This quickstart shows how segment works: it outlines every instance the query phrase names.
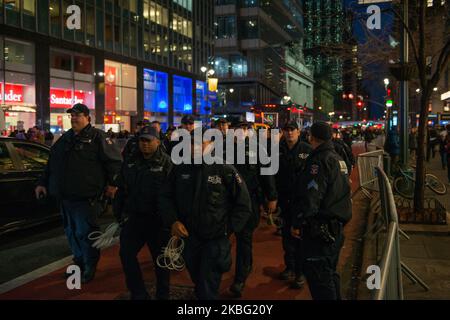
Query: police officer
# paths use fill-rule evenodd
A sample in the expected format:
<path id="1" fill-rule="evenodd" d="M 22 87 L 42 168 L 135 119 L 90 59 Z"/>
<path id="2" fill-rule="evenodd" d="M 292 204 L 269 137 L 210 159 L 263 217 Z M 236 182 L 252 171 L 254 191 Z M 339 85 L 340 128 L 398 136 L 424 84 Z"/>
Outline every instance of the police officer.
<path id="1" fill-rule="evenodd" d="M 148 119 L 144 119 L 143 121 L 139 121 L 137 124 L 134 136 L 131 137 L 127 142 L 127 143 L 122 151 L 122 156 L 124 160 L 126 160 L 130 157 L 131 157 L 136 153 L 138 152 L 139 148 L 139 135 L 141 130 L 145 127 L 149 125 L 150 125 L 150 123 Z"/>
<path id="2" fill-rule="evenodd" d="M 237 298 L 241 297 L 246 280 L 251 272 L 253 261 L 252 247 L 253 241 L 253 234 L 259 223 L 260 219 L 260 206 L 265 205 L 267 200 L 268 212 L 275 212 L 277 205 L 277 194 L 275 180 L 275 176 L 261 175 L 261 163 L 257 161 L 258 150 L 250 150 L 250 145 L 248 135 L 248 128 L 250 124 L 246 121 L 239 123 L 239 128 L 244 131 L 242 136 L 236 138 L 238 143 L 241 142 L 245 144 L 245 163 L 238 163 L 238 149 L 235 145 L 234 165 L 237 170 L 245 182 L 251 198 L 252 215 L 242 231 L 236 234 L 236 264 L 234 281 L 230 288 L 231 293 Z"/>
<path id="3" fill-rule="evenodd" d="M 333 144 L 335 148 L 336 153 L 345 161 L 350 177 L 352 169 L 355 163 L 354 157 L 351 149 L 342 139 L 340 136 L 339 130 L 334 128 L 333 132 L 333 136 L 332 138 Z"/>
<path id="4" fill-rule="evenodd" d="M 121 159 L 120 152 L 114 142 L 107 137 L 106 133 L 91 126 L 88 107 L 82 104 L 76 104 L 68 112 L 71 116 L 71 122 L 72 128 L 59 139 L 51 149 L 49 161 L 35 191 L 38 198 L 50 194 L 60 200 L 65 232 L 74 257 L 74 263 L 80 267 L 83 272 L 82 277 L 82 283 L 88 283 L 94 278 L 100 251 L 91 247 L 92 243 L 88 238 L 89 233 L 99 230 L 95 219 L 100 211 L 100 205 L 98 200 L 106 190 L 106 195 L 114 198 L 116 181 L 121 165 Z"/>
<path id="5" fill-rule="evenodd" d="M 195 294 L 199 300 L 216 300 L 218 296 L 222 275 L 231 268 L 231 248 L 229 237 L 233 232 L 241 232 L 251 215 L 250 197 L 244 181 L 233 166 L 217 164 L 208 165 L 204 164 L 182 164 L 174 167 L 169 178 L 169 182 L 164 190 L 162 197 L 163 210 L 166 224 L 171 225 L 172 235 L 185 239 L 184 259 L 192 280 L 195 285 Z M 192 150 L 196 150 L 200 156 L 212 147 L 212 141 L 204 141 L 200 144 L 192 143 Z"/>
<path id="6" fill-rule="evenodd" d="M 280 279 L 291 281 L 291 288 L 301 288 L 304 282 L 301 264 L 299 241 L 292 237 L 290 230 L 292 219 L 290 215 L 290 209 L 293 198 L 293 188 L 299 175 L 304 169 L 306 161 L 312 149 L 310 145 L 300 141 L 300 132 L 298 124 L 294 121 L 289 121 L 283 128 L 283 138 L 280 143 L 280 167 L 276 179 L 279 206 L 281 210 L 281 217 L 283 221 L 282 228 L 282 241 L 284 253 L 284 260 L 286 268 L 280 275 Z"/>
<path id="7" fill-rule="evenodd" d="M 228 120 L 224 118 L 221 118 L 216 121 L 216 129 L 220 130 L 222 133 L 225 138 L 229 129 L 229 124 Z"/>
<path id="8" fill-rule="evenodd" d="M 194 130 L 195 126 L 195 120 L 193 116 L 189 115 L 186 115 L 182 117 L 180 129 L 182 129 L 186 130 L 191 133 Z M 171 154 L 173 149 L 176 145 L 182 141 L 182 139 L 179 141 L 174 140 L 177 134 L 176 130 L 173 135 L 172 133 L 170 142 L 168 144 L 167 152 L 170 156 Z"/>
<path id="9" fill-rule="evenodd" d="M 158 255 L 162 252 L 162 248 L 169 240 L 169 229 L 164 230 L 158 205 L 158 195 L 172 167 L 170 157 L 162 151 L 159 133 L 155 128 L 147 126 L 142 129 L 139 135 L 139 152 L 125 161 L 123 165 L 119 182 L 119 188 L 116 196 L 114 210 L 116 218 L 124 224 L 120 238 L 120 255 L 128 289 L 133 300 L 144 300 L 150 298 L 146 290 L 137 258 L 137 254 L 146 243 L 150 251 L 153 259 L 157 281 L 156 299 L 168 300 L 169 296 L 169 271 L 158 267 L 156 262 Z"/>
<path id="10" fill-rule="evenodd" d="M 292 236 L 301 239 L 304 262 L 303 268 L 313 299 L 326 299 L 333 300 L 340 299 L 340 281 L 339 276 L 336 272 L 336 267 L 343 242 L 343 227 L 351 218 L 352 213 L 351 200 L 351 192 L 346 164 L 335 151 L 332 141 L 332 132 L 330 126 L 324 122 L 316 122 L 311 128 L 310 142 L 314 150 L 307 159 L 306 167 L 297 184 L 295 202 L 293 206 L 293 219 Z"/>

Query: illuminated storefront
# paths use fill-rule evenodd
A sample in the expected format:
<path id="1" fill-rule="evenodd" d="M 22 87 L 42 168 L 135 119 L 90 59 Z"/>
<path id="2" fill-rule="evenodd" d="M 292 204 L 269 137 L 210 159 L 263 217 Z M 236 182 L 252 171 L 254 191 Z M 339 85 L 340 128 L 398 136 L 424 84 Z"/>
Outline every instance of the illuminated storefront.
<path id="1" fill-rule="evenodd" d="M 50 56 L 50 90 L 49 94 L 50 104 L 50 123 L 52 132 L 57 132 L 66 131 L 71 128 L 70 118 L 66 111 L 77 103 L 84 103 L 91 111 L 91 123 L 95 124 L 95 89 L 93 71 L 93 57 L 76 54 L 64 51 L 52 50 Z"/>
<path id="2" fill-rule="evenodd" d="M 174 113 L 175 115 L 174 120 L 174 124 L 177 125 L 181 123 L 181 119 L 183 115 L 188 114 L 193 114 L 192 87 L 192 79 L 174 75 L 173 78 L 173 87 Z"/>
<path id="3" fill-rule="evenodd" d="M 0 130 L 6 129 L 10 131 L 17 129 L 22 130 L 27 130 L 35 125 L 36 117 L 35 87 L 34 50 L 33 44 L 29 43 L 7 38 L 0 38 L 0 95 L 1 113 L 0 117 L 2 120 Z"/>
<path id="4" fill-rule="evenodd" d="M 212 102 L 214 101 L 214 97 L 216 97 L 216 95 L 209 92 L 206 83 L 203 81 L 196 81 L 196 102 L 197 110 L 201 117 L 201 120 L 207 123 L 209 119 L 209 117 L 212 113 Z"/>
<path id="5" fill-rule="evenodd" d="M 164 132 L 168 126 L 168 101 L 169 97 L 168 92 L 168 73 L 148 69 L 144 69 L 144 117 L 152 121 L 159 121 Z"/>
<path id="6" fill-rule="evenodd" d="M 131 131 L 131 116 L 137 116 L 137 70 L 136 66 L 129 65 L 111 61 L 105 59 L 105 69 L 104 73 L 105 81 L 105 117 L 104 121 L 105 125 L 117 124 L 121 126 L 117 129 Z"/>

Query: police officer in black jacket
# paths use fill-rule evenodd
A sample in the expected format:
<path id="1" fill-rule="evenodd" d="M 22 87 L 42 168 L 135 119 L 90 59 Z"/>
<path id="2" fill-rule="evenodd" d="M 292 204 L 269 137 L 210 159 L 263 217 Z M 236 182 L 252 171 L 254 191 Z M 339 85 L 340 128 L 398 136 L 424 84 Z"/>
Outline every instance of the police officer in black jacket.
<path id="1" fill-rule="evenodd" d="M 169 182 L 166 186 L 162 195 L 163 211 L 166 225 L 171 225 L 172 235 L 185 239 L 185 248 L 183 254 L 186 266 L 195 285 L 195 294 L 199 300 L 216 300 L 218 296 L 222 275 L 231 268 L 231 245 L 228 237 L 234 232 L 241 232 L 251 215 L 250 197 L 244 181 L 233 166 L 217 164 L 208 165 L 204 164 L 182 164 L 174 167 L 169 178 Z M 211 147 L 212 141 L 204 141 L 198 145 L 193 143 L 192 147 L 200 155 Z"/>
<path id="2" fill-rule="evenodd" d="M 236 144 L 234 150 L 234 165 L 237 170 L 245 182 L 251 198 L 252 211 L 252 215 L 245 227 L 241 232 L 236 234 L 236 265 L 234 281 L 230 288 L 231 293 L 237 298 L 241 297 L 242 291 L 245 285 L 246 280 L 251 272 L 253 261 L 253 234 L 259 223 L 260 219 L 260 206 L 265 205 L 267 200 L 268 210 L 272 212 L 276 211 L 277 201 L 277 194 L 275 180 L 275 176 L 261 175 L 261 170 L 262 166 L 258 159 L 259 148 L 263 146 L 258 146 L 257 150 L 251 150 L 248 136 L 249 132 L 249 123 L 245 121 L 240 123 L 238 128 L 242 130 L 243 135 L 236 137 Z M 245 163 L 239 163 L 238 159 L 240 150 L 236 147 L 238 143 L 243 143 L 245 147 Z"/>
<path id="3" fill-rule="evenodd" d="M 71 114 L 72 129 L 67 132 L 55 143 L 51 149 L 49 161 L 35 191 L 38 198 L 46 196 L 47 192 L 61 201 L 61 209 L 65 231 L 74 257 L 74 263 L 80 267 L 83 272 L 82 277 L 82 283 L 90 282 L 94 277 L 99 256 L 99 251 L 91 247 L 92 243 L 88 238 L 89 233 L 99 230 L 95 219 L 100 212 L 100 204 L 98 200 L 104 192 L 108 197 L 114 197 L 116 181 L 121 165 L 121 159 L 120 152 L 114 142 L 108 138 L 104 132 L 91 126 L 88 107 L 82 104 L 76 104 L 67 112 Z"/>
<path id="4" fill-rule="evenodd" d="M 156 262 L 158 256 L 162 251 L 162 247 L 166 245 L 169 239 L 170 230 L 162 228 L 161 211 L 158 205 L 158 195 L 172 167 L 170 157 L 162 151 L 159 133 L 155 128 L 147 126 L 142 129 L 139 135 L 139 151 L 124 162 L 119 181 L 119 188 L 115 199 L 114 212 L 118 221 L 122 221 L 123 227 L 120 237 L 120 255 L 128 289 L 130 290 L 132 300 L 147 300 L 149 296 L 144 284 L 140 267 L 137 258 L 139 252 L 146 243 L 153 259 L 157 281 L 156 299 L 169 300 L 169 271 L 158 267 Z"/>
<path id="5" fill-rule="evenodd" d="M 349 172 L 349 177 L 350 177 L 352 169 L 355 164 L 355 160 L 352 151 L 351 147 L 348 146 L 342 139 L 338 130 L 334 128 L 333 132 L 333 136 L 332 140 L 335 148 L 336 153 L 344 160 L 347 166 L 347 168 Z"/>
<path id="6" fill-rule="evenodd" d="M 131 157 L 139 151 L 139 135 L 141 130 L 145 127 L 150 125 L 150 123 L 148 119 L 144 119 L 143 121 L 139 121 L 136 126 L 135 133 L 127 142 L 123 150 L 122 151 L 122 156 L 124 160 L 126 160 L 130 157 Z"/>
<path id="7" fill-rule="evenodd" d="M 314 150 L 308 158 L 305 169 L 297 184 L 295 202 L 292 207 L 293 211 L 293 219 L 292 236 L 300 238 L 303 251 L 304 263 L 303 268 L 313 299 L 325 300 L 335 300 L 340 299 L 340 280 L 336 270 L 340 250 L 343 244 L 343 227 L 352 217 L 351 191 L 346 164 L 335 151 L 331 138 L 331 127 L 326 122 L 319 122 L 312 125 L 310 142 Z"/>
<path id="8" fill-rule="evenodd" d="M 282 241 L 284 253 L 284 260 L 286 268 L 280 275 L 280 279 L 285 280 L 292 281 L 292 288 L 298 289 L 302 287 L 304 282 L 301 261 L 301 254 L 298 240 L 292 237 L 290 230 L 292 219 L 290 215 L 290 210 L 292 202 L 294 196 L 293 189 L 299 176 L 304 169 L 306 161 L 312 149 L 310 145 L 305 143 L 300 140 L 300 132 L 298 124 L 294 121 L 289 121 L 283 128 L 283 137 L 280 143 L 279 154 L 280 167 L 276 179 L 278 195 L 278 204 L 281 210 L 281 216 L 283 221 L 282 230 Z"/>

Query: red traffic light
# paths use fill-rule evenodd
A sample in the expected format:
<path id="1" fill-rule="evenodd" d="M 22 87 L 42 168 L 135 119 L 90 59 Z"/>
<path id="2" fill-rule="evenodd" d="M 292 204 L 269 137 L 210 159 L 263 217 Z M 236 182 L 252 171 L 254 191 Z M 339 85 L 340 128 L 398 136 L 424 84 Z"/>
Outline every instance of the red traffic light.
<path id="1" fill-rule="evenodd" d="M 357 106 L 360 108 L 364 107 L 363 106 L 363 102 L 362 101 L 358 101 Z"/>

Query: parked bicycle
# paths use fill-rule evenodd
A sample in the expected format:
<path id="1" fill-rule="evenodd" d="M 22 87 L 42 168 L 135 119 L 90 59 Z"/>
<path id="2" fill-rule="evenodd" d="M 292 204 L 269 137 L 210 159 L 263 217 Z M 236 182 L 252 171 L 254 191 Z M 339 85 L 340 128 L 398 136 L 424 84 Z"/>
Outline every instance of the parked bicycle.
<path id="1" fill-rule="evenodd" d="M 401 196 L 408 199 L 412 199 L 414 196 L 416 177 L 416 173 L 415 168 L 410 168 L 406 169 L 398 168 L 399 175 L 394 179 L 393 186 L 395 191 Z M 425 182 L 425 186 L 427 187 L 435 193 L 439 195 L 445 195 L 447 192 L 447 188 L 445 184 L 439 180 L 436 176 L 432 174 L 426 173 Z"/>

